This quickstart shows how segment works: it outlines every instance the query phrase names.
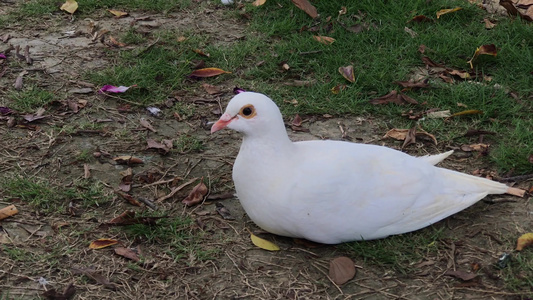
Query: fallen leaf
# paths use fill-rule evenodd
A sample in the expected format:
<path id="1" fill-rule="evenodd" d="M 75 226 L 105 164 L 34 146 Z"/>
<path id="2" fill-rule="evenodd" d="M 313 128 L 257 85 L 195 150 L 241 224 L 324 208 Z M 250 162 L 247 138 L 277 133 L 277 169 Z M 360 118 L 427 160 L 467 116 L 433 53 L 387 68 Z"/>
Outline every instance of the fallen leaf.
<path id="1" fill-rule="evenodd" d="M 467 79 L 471 78 L 471 77 L 470 73 L 464 71 L 456 70 L 455 69 L 449 70 L 448 69 L 444 71 L 444 72 L 450 75 L 457 76 L 463 79 Z"/>
<path id="2" fill-rule="evenodd" d="M 314 19 L 318 17 L 318 13 L 316 8 L 307 0 L 292 0 L 292 1 L 298 8 L 302 10 L 312 18 Z"/>
<path id="3" fill-rule="evenodd" d="M 90 178 L 91 173 L 90 172 L 90 166 L 87 164 L 85 164 L 83 165 L 84 169 L 84 179 L 86 179 Z"/>
<path id="4" fill-rule="evenodd" d="M 255 6 L 261 6 L 266 3 L 266 0 L 257 0 L 253 2 L 252 5 Z"/>
<path id="5" fill-rule="evenodd" d="M 334 86 L 331 90 L 332 93 L 335 94 L 335 95 L 340 93 L 340 92 L 345 90 L 346 89 L 346 85 L 345 84 L 342 84 Z"/>
<path id="6" fill-rule="evenodd" d="M 291 123 L 292 126 L 296 126 L 298 127 L 302 125 L 302 120 L 300 116 L 298 115 L 300 114 L 296 114 L 292 122 Z"/>
<path id="7" fill-rule="evenodd" d="M 162 153 L 160 154 L 166 154 L 173 148 L 173 144 L 172 140 L 167 139 L 163 139 L 161 143 L 158 142 L 152 139 L 147 139 L 147 149 L 156 149 Z"/>
<path id="8" fill-rule="evenodd" d="M 126 185 L 121 182 L 122 183 L 118 186 L 120 187 L 121 191 L 116 191 L 116 193 L 131 204 L 139 207 L 141 206 L 141 203 L 131 195 L 126 193 L 128 191 L 132 188 L 131 187 L 130 185 Z"/>
<path id="9" fill-rule="evenodd" d="M 443 110 L 445 111 L 440 111 L 428 112 L 426 115 L 427 118 L 447 118 L 451 116 L 451 114 L 449 110 Z"/>
<path id="10" fill-rule="evenodd" d="M 424 22 L 432 22 L 433 20 L 423 15 L 417 15 L 407 22 L 415 22 L 419 23 Z"/>
<path id="11" fill-rule="evenodd" d="M 522 235 L 518 238 L 517 243 L 516 250 L 519 251 L 523 250 L 524 248 L 529 246 L 533 244 L 533 233 L 527 233 Z"/>
<path id="12" fill-rule="evenodd" d="M 404 141 L 404 142 L 401 147 L 402 149 L 411 144 L 417 143 L 416 142 L 416 126 L 413 127 L 407 131 Z"/>
<path id="13" fill-rule="evenodd" d="M 480 55 L 486 55 L 497 56 L 497 49 L 495 45 L 493 44 L 486 44 L 488 45 L 483 45 L 477 48 L 473 56 L 468 62 L 469 63 L 471 68 L 473 69 L 473 61 Z"/>
<path id="14" fill-rule="evenodd" d="M 126 12 L 115 10 L 108 9 L 109 12 L 113 14 L 116 18 L 120 18 L 126 16 L 128 16 L 128 13 Z"/>
<path id="15" fill-rule="evenodd" d="M 443 9 L 436 12 L 437 19 L 439 19 L 442 15 L 458 11 L 462 9 L 461 7 L 456 7 L 452 9 Z"/>
<path id="16" fill-rule="evenodd" d="M 460 112 L 452 114 L 450 117 L 454 117 L 466 115 L 479 114 L 483 114 L 483 112 L 479 110 L 465 110 Z"/>
<path id="17" fill-rule="evenodd" d="M 232 72 L 225 71 L 219 68 L 205 68 L 201 69 L 198 69 L 189 74 L 189 77 L 201 78 L 212 77 L 220 75 L 226 73 L 230 73 Z"/>
<path id="18" fill-rule="evenodd" d="M 350 258 L 346 257 L 337 257 L 330 262 L 329 271 L 329 276 L 336 285 L 341 285 L 355 277 L 356 271 L 354 262 Z"/>
<path id="19" fill-rule="evenodd" d="M 250 233 L 250 237 L 253 244 L 258 247 L 265 250 L 272 251 L 278 251 L 281 249 L 277 245 L 269 241 L 256 236 L 252 233 Z"/>
<path id="20" fill-rule="evenodd" d="M 207 187 L 203 182 L 203 178 L 202 178 L 199 184 L 196 185 L 185 199 L 182 200 L 182 203 L 186 204 L 187 206 L 191 206 L 200 203 L 208 192 L 208 188 Z"/>
<path id="21" fill-rule="evenodd" d="M 499 3 L 502 6 L 507 10 L 508 15 L 512 16 L 516 16 L 521 15 L 516 8 L 511 0 L 500 0 Z"/>
<path id="22" fill-rule="evenodd" d="M 422 56 L 422 61 L 424 62 L 426 66 L 431 67 L 437 67 L 444 68 L 444 65 L 433 62 L 429 57 L 425 56 L 423 58 Z"/>
<path id="23" fill-rule="evenodd" d="M 178 42 L 182 42 L 188 39 L 184 36 L 179 36 L 177 39 Z"/>
<path id="24" fill-rule="evenodd" d="M 128 211 L 124 211 L 123 213 L 107 222 L 106 224 L 119 225 L 126 225 L 135 224 L 135 215 L 136 215 L 135 211 L 129 210 Z"/>
<path id="25" fill-rule="evenodd" d="M 202 85 L 204 89 L 208 94 L 213 95 L 221 94 L 222 92 L 219 88 L 213 85 L 205 83 L 202 84 Z"/>
<path id="26" fill-rule="evenodd" d="M 217 213 L 222 216 L 223 219 L 228 220 L 233 220 L 235 219 L 231 214 L 230 212 L 222 203 L 218 202 L 215 204 Z"/>
<path id="27" fill-rule="evenodd" d="M 414 38 L 419 34 L 417 33 L 413 30 L 407 27 L 404 27 L 404 31 L 410 35 L 412 37 L 410 38 Z"/>
<path id="28" fill-rule="evenodd" d="M 482 19 L 484 20 L 485 28 L 487 29 L 491 29 L 495 27 L 497 25 L 493 23 L 487 18 Z"/>
<path id="29" fill-rule="evenodd" d="M 107 247 L 114 245 L 118 243 L 118 241 L 113 239 L 101 238 L 90 243 L 89 248 L 92 249 L 99 249 Z"/>
<path id="30" fill-rule="evenodd" d="M 404 94 L 400 93 L 399 93 L 395 90 L 393 90 L 389 93 L 381 97 L 373 99 L 369 101 L 371 104 L 378 105 L 383 104 L 394 103 L 399 105 L 403 105 L 406 103 L 414 104 L 418 104 L 418 102 L 414 99 Z"/>
<path id="31" fill-rule="evenodd" d="M 206 53 L 199 49 L 192 49 L 192 51 L 202 56 L 206 57 L 210 57 L 210 54 L 208 53 Z"/>
<path id="32" fill-rule="evenodd" d="M 128 164 L 126 165 L 135 164 L 142 164 L 144 163 L 142 159 L 136 157 L 130 156 L 119 156 L 112 159 L 118 163 L 116 164 Z"/>
<path id="33" fill-rule="evenodd" d="M 109 41 L 108 45 L 119 48 L 121 47 L 125 47 L 127 45 L 124 43 L 120 42 L 113 37 L 114 36 L 109 36 Z"/>
<path id="34" fill-rule="evenodd" d="M 418 49 L 418 51 L 422 54 L 424 54 L 426 50 L 427 47 L 423 44 L 421 44 Z"/>
<path id="35" fill-rule="evenodd" d="M 71 282 L 65 289 L 62 294 L 58 292 L 53 288 L 45 291 L 43 294 L 44 297 L 49 300 L 66 300 L 71 299 L 74 295 L 76 291 L 75 286 Z"/>
<path id="36" fill-rule="evenodd" d="M 10 205 L 0 209 L 0 220 L 2 220 L 9 217 L 14 215 L 18 213 L 18 209 L 14 206 L 16 205 Z"/>
<path id="37" fill-rule="evenodd" d="M 140 261 L 140 259 L 136 252 L 128 248 L 122 247 L 118 247 L 114 249 L 114 250 L 116 254 L 124 257 L 134 261 L 136 262 Z"/>
<path id="38" fill-rule="evenodd" d="M 429 84 L 425 81 L 420 81 L 416 82 L 412 81 L 395 81 L 394 83 L 399 85 L 405 88 L 411 89 L 418 88 L 424 88 L 429 87 Z"/>
<path id="39" fill-rule="evenodd" d="M 351 65 L 348 66 L 344 67 L 339 67 L 338 71 L 344 78 L 350 82 L 354 83 L 355 81 L 353 66 Z"/>
<path id="40" fill-rule="evenodd" d="M 78 7 L 78 3 L 74 0 L 66 0 L 66 1 L 60 8 L 60 9 L 65 11 L 71 14 L 74 14 Z"/>
<path id="41" fill-rule="evenodd" d="M 327 45 L 332 44 L 335 40 L 334 38 L 326 36 L 313 36 L 314 39 L 319 42 Z"/>
<path id="42" fill-rule="evenodd" d="M 467 152 L 477 151 L 482 153 L 487 152 L 490 146 L 489 144 L 477 143 L 478 144 L 473 144 L 467 145 L 465 144 L 460 147 L 462 151 Z"/>
<path id="43" fill-rule="evenodd" d="M 111 93 L 121 93 L 126 92 L 129 88 L 134 87 L 137 85 L 128 86 L 130 87 L 122 86 L 118 86 L 118 87 L 111 85 L 105 85 L 100 89 L 99 89 L 98 93 L 110 92 Z"/>
<path id="44" fill-rule="evenodd" d="M 86 268 L 81 269 L 73 268 L 72 267 L 73 274 L 79 274 L 84 275 L 107 288 L 112 290 L 116 290 L 116 286 L 112 283 L 106 278 L 102 275 L 96 272 L 95 270 Z"/>
<path id="45" fill-rule="evenodd" d="M 398 129 L 394 128 L 390 130 L 382 137 L 385 138 L 389 137 L 391 138 L 402 141 L 406 139 L 409 132 L 413 128 L 409 129 Z M 420 128 L 419 127 L 416 131 L 416 135 L 414 136 L 419 137 L 425 139 L 430 140 L 436 145 L 437 145 L 437 141 L 434 135 L 431 134 L 425 131 Z"/>
<path id="46" fill-rule="evenodd" d="M 140 121 L 140 125 L 145 128 L 153 132 L 157 132 L 150 122 L 146 119 L 145 118 L 141 118 Z"/>
<path id="47" fill-rule="evenodd" d="M 458 278 L 464 281 L 468 281 L 473 279 L 477 277 L 479 275 L 472 273 L 468 272 L 459 270 L 449 270 L 445 272 L 444 275 L 451 276 L 457 278 Z"/>

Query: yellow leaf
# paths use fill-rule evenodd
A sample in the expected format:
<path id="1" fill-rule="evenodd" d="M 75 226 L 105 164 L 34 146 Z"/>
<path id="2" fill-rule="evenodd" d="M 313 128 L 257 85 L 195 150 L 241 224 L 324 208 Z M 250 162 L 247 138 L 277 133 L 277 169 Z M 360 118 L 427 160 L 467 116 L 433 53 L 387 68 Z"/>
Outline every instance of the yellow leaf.
<path id="1" fill-rule="evenodd" d="M 525 234 L 524 234 L 518 238 L 517 243 L 516 250 L 519 251 L 524 250 L 522 249 L 533 244 L 533 233 L 527 233 Z"/>
<path id="2" fill-rule="evenodd" d="M 260 6 L 266 3 L 266 0 L 257 0 L 253 2 L 252 5 L 255 6 Z"/>
<path id="3" fill-rule="evenodd" d="M 129 15 L 127 14 L 129 13 L 116 10 L 113 10 L 109 9 L 108 11 L 114 15 L 118 18 L 123 17 Z"/>
<path id="4" fill-rule="evenodd" d="M 69 12 L 70 14 L 74 14 L 78 7 L 78 3 L 74 0 L 66 0 L 66 2 L 59 8 L 62 10 Z"/>
<path id="5" fill-rule="evenodd" d="M 334 42 L 335 40 L 334 38 L 325 36 L 313 36 L 314 39 L 319 42 L 325 44 L 330 44 Z"/>
<path id="6" fill-rule="evenodd" d="M 118 241 L 116 240 L 104 238 L 102 238 L 91 242 L 91 244 L 89 246 L 90 249 L 99 249 L 114 245 L 118 243 Z"/>
<path id="7" fill-rule="evenodd" d="M 437 17 L 438 20 L 442 15 L 450 13 L 455 12 L 462 9 L 461 7 L 455 7 L 457 8 L 449 9 L 444 9 L 437 11 L 436 15 Z"/>
<path id="8" fill-rule="evenodd" d="M 250 233 L 250 236 L 253 244 L 262 249 L 270 251 L 278 251 L 281 249 L 277 245 L 271 242 L 264 239 L 258 237 L 252 233 Z"/>
<path id="9" fill-rule="evenodd" d="M 451 117 L 454 117 L 466 115 L 479 114 L 483 114 L 483 112 L 479 110 L 463 110 L 465 111 L 458 112 L 451 115 Z"/>

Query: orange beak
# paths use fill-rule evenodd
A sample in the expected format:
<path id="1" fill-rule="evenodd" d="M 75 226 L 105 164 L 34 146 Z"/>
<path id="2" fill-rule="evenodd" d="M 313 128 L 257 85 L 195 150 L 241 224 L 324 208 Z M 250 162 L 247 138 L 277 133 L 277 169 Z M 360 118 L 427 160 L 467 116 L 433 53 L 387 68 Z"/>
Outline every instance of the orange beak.
<path id="1" fill-rule="evenodd" d="M 229 115 L 230 114 L 224 113 L 216 123 L 214 123 L 211 129 L 211 133 L 213 133 L 220 130 L 225 128 L 231 122 L 236 118 Z"/>

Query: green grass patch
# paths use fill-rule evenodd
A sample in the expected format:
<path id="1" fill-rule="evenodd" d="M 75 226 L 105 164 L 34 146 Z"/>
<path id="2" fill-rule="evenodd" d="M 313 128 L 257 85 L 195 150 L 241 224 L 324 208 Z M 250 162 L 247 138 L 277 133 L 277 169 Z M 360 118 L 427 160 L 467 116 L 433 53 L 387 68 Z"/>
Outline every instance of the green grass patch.
<path id="1" fill-rule="evenodd" d="M 104 190 L 104 186 L 101 183 L 84 180 L 77 182 L 68 187 L 54 185 L 49 181 L 43 179 L 33 178 L 16 177 L 14 178 L 6 178 L 0 181 L 0 186 L 5 194 L 11 198 L 19 198 L 24 202 L 34 207 L 43 213 L 64 211 L 68 204 L 71 202 L 84 208 L 102 205 L 111 199 L 110 195 Z"/>
<path id="2" fill-rule="evenodd" d="M 512 258 L 508 266 L 502 270 L 502 277 L 504 280 L 507 288 L 512 291 L 519 292 L 529 290 L 529 297 L 533 296 L 533 251 L 530 249 L 525 249 L 524 251 L 513 254 Z"/>
<path id="3" fill-rule="evenodd" d="M 160 250 L 171 256 L 176 261 L 186 258 L 196 260 L 207 260 L 212 259 L 217 250 L 207 248 L 201 242 L 201 238 L 197 233 L 192 231 L 191 227 L 194 221 L 188 217 L 178 216 L 160 218 L 156 224 L 139 224 L 129 225 L 122 227 L 129 237 L 141 240 L 141 241 L 152 244 L 164 245 L 166 247 Z M 156 216 L 154 217 L 164 216 L 164 211 L 157 214 L 146 214 L 145 217 Z"/>
<path id="4" fill-rule="evenodd" d="M 349 256 L 363 261 L 369 263 L 393 270 L 400 273 L 406 274 L 411 272 L 415 264 L 420 262 L 422 258 L 430 256 L 438 251 L 441 245 L 439 240 L 442 236 L 443 228 L 438 229 L 433 227 L 429 227 L 415 232 L 391 236 L 385 239 L 366 241 L 351 242 L 340 245 L 340 249 L 347 252 Z"/>
<path id="5" fill-rule="evenodd" d="M 54 94 L 51 92 L 40 88 L 35 86 L 31 86 L 20 91 L 9 91 L 8 96 L 11 100 L 7 106 L 17 111 L 22 112 L 32 112 L 39 108 L 44 106 L 50 102 L 54 99 Z"/>

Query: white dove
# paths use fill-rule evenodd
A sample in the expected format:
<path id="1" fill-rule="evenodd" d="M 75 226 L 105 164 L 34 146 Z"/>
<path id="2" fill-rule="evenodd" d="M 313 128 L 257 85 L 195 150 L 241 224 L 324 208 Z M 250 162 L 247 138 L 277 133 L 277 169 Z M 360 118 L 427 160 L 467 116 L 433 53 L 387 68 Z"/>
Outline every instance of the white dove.
<path id="1" fill-rule="evenodd" d="M 233 179 L 238 199 L 249 217 L 262 229 L 278 235 L 305 239 L 324 244 L 334 244 L 351 241 L 377 239 L 421 229 L 460 211 L 470 206 L 489 194 L 500 194 L 507 193 L 523 196 L 524 191 L 493 181 L 433 166 L 452 152 L 418 158 L 387 147 L 338 141 L 320 140 L 292 142 L 289 138 L 279 109 L 271 99 L 260 93 L 242 92 L 231 99 L 224 113 L 211 129 L 212 133 L 227 127 L 242 133 L 244 138 L 233 167 Z"/>

